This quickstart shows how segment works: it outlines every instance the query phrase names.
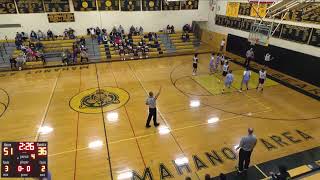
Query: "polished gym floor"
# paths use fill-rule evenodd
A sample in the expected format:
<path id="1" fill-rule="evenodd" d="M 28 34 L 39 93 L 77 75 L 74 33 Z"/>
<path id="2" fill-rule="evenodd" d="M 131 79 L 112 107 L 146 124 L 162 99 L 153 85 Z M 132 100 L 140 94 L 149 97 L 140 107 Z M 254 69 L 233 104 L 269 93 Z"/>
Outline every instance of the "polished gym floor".
<path id="1" fill-rule="evenodd" d="M 197 77 L 192 75 L 192 56 L 181 56 L 147 60 L 105 63 L 53 68 L 0 73 L 0 141 L 49 141 L 49 169 L 54 180 L 70 180 L 143 179 L 158 179 L 162 178 L 183 179 L 188 176 L 194 179 L 203 179 L 207 173 L 213 176 L 234 171 L 237 161 L 237 153 L 235 149 L 242 136 L 246 135 L 248 126 L 254 128 L 258 143 L 252 155 L 251 166 L 302 151 L 317 147 L 320 142 L 320 102 L 270 79 L 266 81 L 264 92 L 256 91 L 257 74 L 253 73 L 248 91 L 239 92 L 243 67 L 230 63 L 235 76 L 233 87 L 222 94 L 223 80 L 220 72 L 209 75 L 209 54 L 201 54 Z M 148 111 L 145 101 L 149 91 L 157 92 L 161 85 L 162 91 L 157 102 L 159 127 L 144 128 Z"/>

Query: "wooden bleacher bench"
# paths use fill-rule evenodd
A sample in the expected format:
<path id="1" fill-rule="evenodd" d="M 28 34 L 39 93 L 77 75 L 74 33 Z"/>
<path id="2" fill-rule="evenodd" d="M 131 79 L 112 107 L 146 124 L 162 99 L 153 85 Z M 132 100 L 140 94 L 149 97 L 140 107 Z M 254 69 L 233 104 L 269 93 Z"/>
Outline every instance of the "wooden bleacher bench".
<path id="1" fill-rule="evenodd" d="M 314 174 L 310 176 L 304 178 L 301 180 L 320 180 L 320 172 L 315 174 Z"/>
<path id="2" fill-rule="evenodd" d="M 33 68 L 31 67 L 42 66 L 43 66 L 43 62 L 41 61 L 29 61 L 25 63 L 25 66 Z"/>

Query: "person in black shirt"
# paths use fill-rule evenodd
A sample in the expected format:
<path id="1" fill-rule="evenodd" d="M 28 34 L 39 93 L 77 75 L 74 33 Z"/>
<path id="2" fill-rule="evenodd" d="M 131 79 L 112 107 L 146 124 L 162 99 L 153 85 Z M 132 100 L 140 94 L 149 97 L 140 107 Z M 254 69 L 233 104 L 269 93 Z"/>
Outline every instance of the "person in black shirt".
<path id="1" fill-rule="evenodd" d="M 11 70 L 13 70 L 13 67 L 16 68 L 18 67 L 16 65 L 17 63 L 16 59 L 11 56 L 10 57 Z"/>

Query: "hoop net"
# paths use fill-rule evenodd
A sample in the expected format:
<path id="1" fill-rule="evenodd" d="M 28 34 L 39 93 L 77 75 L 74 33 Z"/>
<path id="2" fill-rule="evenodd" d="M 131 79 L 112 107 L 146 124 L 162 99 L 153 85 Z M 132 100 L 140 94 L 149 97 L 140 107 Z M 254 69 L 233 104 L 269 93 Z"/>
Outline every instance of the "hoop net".
<path id="1" fill-rule="evenodd" d="M 270 26 L 260 23 L 256 23 L 252 24 L 248 39 L 248 40 L 251 44 L 252 45 L 258 44 L 264 46 L 268 46 L 269 40 L 269 36 L 271 28 Z"/>

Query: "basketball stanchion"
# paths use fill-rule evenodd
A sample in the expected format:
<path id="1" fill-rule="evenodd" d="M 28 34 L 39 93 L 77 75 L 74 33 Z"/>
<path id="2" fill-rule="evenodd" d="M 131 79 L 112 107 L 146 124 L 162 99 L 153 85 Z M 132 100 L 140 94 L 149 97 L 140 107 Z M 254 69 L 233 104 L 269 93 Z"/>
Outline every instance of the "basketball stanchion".
<path id="1" fill-rule="evenodd" d="M 271 27 L 272 26 L 261 23 L 256 23 L 252 24 L 249 34 L 248 39 L 248 40 L 251 44 L 252 45 L 258 44 L 264 46 L 268 46 L 269 42 L 269 36 L 271 31 Z"/>

